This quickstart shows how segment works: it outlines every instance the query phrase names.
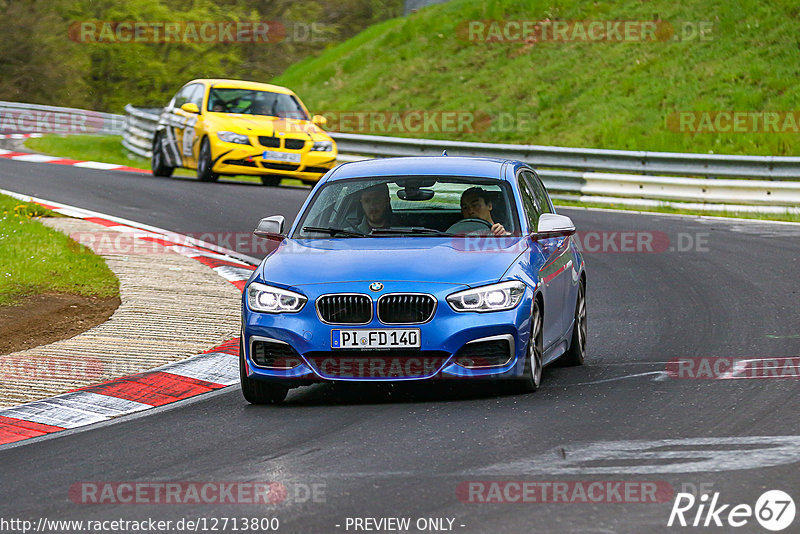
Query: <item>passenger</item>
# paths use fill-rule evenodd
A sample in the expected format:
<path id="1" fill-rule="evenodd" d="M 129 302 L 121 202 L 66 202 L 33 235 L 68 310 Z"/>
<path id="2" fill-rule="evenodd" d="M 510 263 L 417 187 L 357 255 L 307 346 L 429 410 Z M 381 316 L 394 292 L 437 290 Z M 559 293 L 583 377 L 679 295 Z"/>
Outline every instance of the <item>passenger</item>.
<path id="1" fill-rule="evenodd" d="M 493 206 L 491 200 L 491 196 L 489 192 L 479 187 L 471 187 L 463 192 L 460 201 L 462 216 L 466 219 L 473 218 L 482 219 L 491 225 L 490 229 L 493 235 L 500 237 L 510 235 L 505 229 L 503 225 L 494 221 L 492 214 Z"/>

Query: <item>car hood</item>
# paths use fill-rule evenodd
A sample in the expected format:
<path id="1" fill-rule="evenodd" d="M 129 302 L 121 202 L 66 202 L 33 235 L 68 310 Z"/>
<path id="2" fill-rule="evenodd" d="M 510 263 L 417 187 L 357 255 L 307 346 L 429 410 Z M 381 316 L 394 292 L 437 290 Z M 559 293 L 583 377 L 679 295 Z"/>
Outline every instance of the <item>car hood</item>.
<path id="1" fill-rule="evenodd" d="M 274 135 L 279 132 L 282 132 L 293 137 L 302 137 L 306 135 L 318 136 L 321 134 L 326 136 L 325 132 L 309 121 L 242 114 L 220 114 L 224 119 L 217 125 L 219 129 L 230 129 L 237 132 L 259 135 Z"/>
<path id="2" fill-rule="evenodd" d="M 296 240 L 286 239 L 262 262 L 260 274 L 265 281 L 292 286 L 338 282 L 369 281 L 412 281 L 474 286 L 497 281 L 528 246 L 527 238 L 443 238 L 425 237 L 397 238 L 304 239 Z"/>

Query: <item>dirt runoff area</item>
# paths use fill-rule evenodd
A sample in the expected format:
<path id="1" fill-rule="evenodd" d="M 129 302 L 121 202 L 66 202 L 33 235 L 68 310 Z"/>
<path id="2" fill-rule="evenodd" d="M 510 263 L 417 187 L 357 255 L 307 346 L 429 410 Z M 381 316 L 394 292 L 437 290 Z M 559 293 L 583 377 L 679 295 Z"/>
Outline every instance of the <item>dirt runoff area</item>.
<path id="1" fill-rule="evenodd" d="M 108 320 L 121 303 L 119 297 L 107 297 L 101 298 L 62 294 L 45 294 L 25 298 L 15 306 L 0 306 L 0 355 L 7 354 L 70 338 Z"/>

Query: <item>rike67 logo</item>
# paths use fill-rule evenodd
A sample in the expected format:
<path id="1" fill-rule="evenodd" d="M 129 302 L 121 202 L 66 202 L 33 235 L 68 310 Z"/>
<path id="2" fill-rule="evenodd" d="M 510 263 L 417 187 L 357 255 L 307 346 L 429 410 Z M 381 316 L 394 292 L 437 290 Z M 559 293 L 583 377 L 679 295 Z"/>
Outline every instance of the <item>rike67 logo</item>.
<path id="1" fill-rule="evenodd" d="M 720 527 L 738 528 L 746 525 L 754 518 L 764 528 L 770 531 L 781 531 L 792 525 L 796 513 L 795 504 L 791 496 L 780 490 L 769 490 L 762 494 L 757 500 L 754 507 L 747 504 L 724 504 L 720 502 L 720 493 L 716 492 L 709 498 L 709 494 L 703 494 L 697 499 L 692 493 L 678 493 L 672 507 L 667 526 Z"/>

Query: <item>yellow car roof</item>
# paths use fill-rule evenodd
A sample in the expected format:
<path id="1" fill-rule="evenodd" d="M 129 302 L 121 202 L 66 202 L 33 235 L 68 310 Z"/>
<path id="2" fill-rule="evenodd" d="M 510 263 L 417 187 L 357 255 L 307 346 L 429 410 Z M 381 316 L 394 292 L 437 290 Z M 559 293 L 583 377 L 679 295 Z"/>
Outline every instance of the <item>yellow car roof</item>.
<path id="1" fill-rule="evenodd" d="M 186 83 L 187 86 L 190 83 L 201 83 L 210 84 L 219 87 L 248 89 L 269 91 L 277 93 L 290 94 L 294 95 L 294 92 L 287 88 L 280 86 L 258 82 L 242 80 L 224 79 L 196 79 Z"/>

